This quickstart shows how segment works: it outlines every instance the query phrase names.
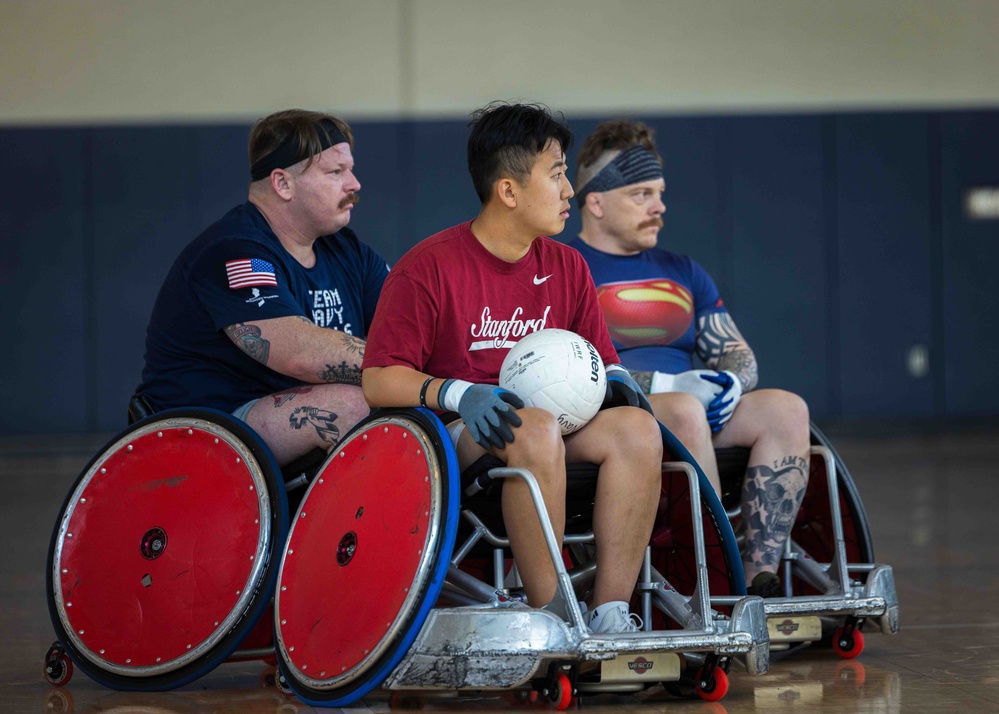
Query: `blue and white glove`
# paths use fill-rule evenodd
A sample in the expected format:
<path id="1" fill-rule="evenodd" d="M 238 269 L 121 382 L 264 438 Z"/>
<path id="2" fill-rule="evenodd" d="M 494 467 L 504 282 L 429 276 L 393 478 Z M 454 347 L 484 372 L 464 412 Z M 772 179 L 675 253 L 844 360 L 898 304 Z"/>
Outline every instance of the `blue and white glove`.
<path id="1" fill-rule="evenodd" d="M 735 374 L 729 371 L 717 372 L 714 376 L 701 377 L 722 387 L 722 392 L 718 394 L 707 408 L 707 416 L 712 432 L 718 433 L 732 416 L 742 394 L 742 387 L 741 382 Z"/>
<path id="2" fill-rule="evenodd" d="M 667 392 L 686 392 L 696 397 L 707 410 L 718 396 L 724 391 L 722 386 L 715 379 L 719 373 L 713 370 L 690 370 L 675 375 L 658 372 L 653 372 L 650 388 L 652 394 Z"/>
<path id="3" fill-rule="evenodd" d="M 465 423 L 476 443 L 486 449 L 494 448 L 501 449 L 507 444 L 514 442 L 514 435 L 510 426 L 520 426 L 523 422 L 514 409 L 525 407 L 524 402 L 514 393 L 494 385 L 475 384 L 462 380 L 447 380 L 442 387 L 438 401 L 444 409 L 457 412 Z"/>
<path id="4" fill-rule="evenodd" d="M 623 366 L 618 364 L 606 365 L 606 394 L 603 407 L 625 405 L 639 407 L 652 414 L 653 410 L 647 398 L 637 383 Z"/>

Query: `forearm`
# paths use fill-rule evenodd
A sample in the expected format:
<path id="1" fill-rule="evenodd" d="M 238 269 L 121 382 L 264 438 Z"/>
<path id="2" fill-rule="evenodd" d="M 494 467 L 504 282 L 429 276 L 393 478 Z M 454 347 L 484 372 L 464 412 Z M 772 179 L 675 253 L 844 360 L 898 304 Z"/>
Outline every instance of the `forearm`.
<path id="1" fill-rule="evenodd" d="M 755 388 L 758 382 L 758 368 L 754 352 L 740 332 L 728 312 L 718 312 L 699 319 L 696 342 L 696 352 L 707 367 L 717 371 L 729 371 L 736 375 L 741 383 L 743 392 L 747 392 Z"/>
<path id="2" fill-rule="evenodd" d="M 365 343 L 363 339 L 335 330 L 319 327 L 303 317 L 289 317 L 235 324 L 224 331 L 239 348 L 251 357 L 269 368 L 307 383 L 338 383 L 360 385 Z"/>
<path id="3" fill-rule="evenodd" d="M 743 392 L 749 392 L 758 385 L 758 365 L 753 351 L 747 345 L 743 348 L 733 349 L 719 357 L 713 368 L 719 371 L 729 371 L 736 375 L 741 383 Z"/>
<path id="4" fill-rule="evenodd" d="M 652 381 L 655 373 L 652 371 L 644 371 L 628 369 L 629 373 L 645 394 L 651 394 L 651 389 Z"/>
<path id="5" fill-rule="evenodd" d="M 363 370 L 361 384 L 365 399 L 371 407 L 409 407 L 420 406 L 420 395 L 424 385 L 432 376 L 414 369 L 398 365 L 384 367 L 370 367 Z M 442 408 L 439 403 L 439 393 L 445 381 L 443 378 L 432 378 L 425 391 L 424 405 L 432 409 L 438 410 Z"/>

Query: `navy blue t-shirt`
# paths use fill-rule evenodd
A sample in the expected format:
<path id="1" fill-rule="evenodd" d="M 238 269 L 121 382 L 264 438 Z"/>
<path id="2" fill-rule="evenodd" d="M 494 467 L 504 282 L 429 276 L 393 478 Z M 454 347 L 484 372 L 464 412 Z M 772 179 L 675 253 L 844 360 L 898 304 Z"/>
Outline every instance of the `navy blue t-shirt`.
<path id="1" fill-rule="evenodd" d="M 633 369 L 676 374 L 693 368 L 693 357 L 696 351 L 697 323 L 703 317 L 726 310 L 714 281 L 701 266 L 689 257 L 654 248 L 629 256 L 609 254 L 593 248 L 578 237 L 568 243 L 582 254 L 588 265 L 597 288 L 598 300 L 615 347 L 624 366 Z"/>
<path id="2" fill-rule="evenodd" d="M 270 369 L 244 353 L 225 333 L 223 329 L 236 323 L 300 315 L 317 325 L 365 338 L 388 270 L 385 261 L 346 228 L 331 236 L 323 236 L 315 242 L 316 265 L 306 269 L 285 250 L 259 210 L 249 202 L 233 209 L 185 248 L 174 263 L 158 295 L 147 330 L 145 362 L 140 389 L 156 411 L 181 406 L 204 406 L 230 412 L 252 399 L 301 385 L 301 381 Z"/>

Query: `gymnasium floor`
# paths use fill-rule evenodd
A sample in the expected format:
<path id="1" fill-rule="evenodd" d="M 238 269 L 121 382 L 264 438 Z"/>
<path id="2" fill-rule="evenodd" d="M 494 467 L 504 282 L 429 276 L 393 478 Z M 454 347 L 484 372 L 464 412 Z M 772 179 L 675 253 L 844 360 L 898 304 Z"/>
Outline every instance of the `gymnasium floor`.
<path id="1" fill-rule="evenodd" d="M 636 695 L 586 698 L 579 707 L 592 712 L 740 712 L 809 709 L 813 712 L 882 712 L 999 711 L 999 548 L 995 547 L 999 523 L 999 431 L 938 436 L 867 438 L 841 436 L 832 440 L 856 480 L 868 512 L 878 560 L 893 565 L 901 608 L 902 632 L 889 638 L 868 627 L 865 652 L 855 661 L 842 661 L 830 651 L 809 648 L 782 659 L 776 653 L 768 675 L 754 679 L 733 669 L 730 693 L 719 704 L 676 700 L 658 687 Z M 38 438 L 0 439 L 0 479 L 5 497 L 0 502 L 0 712 L 138 712 L 145 714 L 224 712 L 289 714 L 314 710 L 259 684 L 265 665 L 256 663 L 224 665 L 208 676 L 175 692 L 150 694 L 118 693 L 99 687 L 79 672 L 65 689 L 54 689 L 41 678 L 43 656 L 53 637 L 44 594 L 46 552 L 54 520 L 66 493 L 79 471 L 105 439 L 80 437 Z M 409 707 L 451 712 L 524 710 L 501 697 L 467 697 L 405 702 Z M 388 697 L 381 695 L 367 698 L 349 712 L 388 712 Z"/>

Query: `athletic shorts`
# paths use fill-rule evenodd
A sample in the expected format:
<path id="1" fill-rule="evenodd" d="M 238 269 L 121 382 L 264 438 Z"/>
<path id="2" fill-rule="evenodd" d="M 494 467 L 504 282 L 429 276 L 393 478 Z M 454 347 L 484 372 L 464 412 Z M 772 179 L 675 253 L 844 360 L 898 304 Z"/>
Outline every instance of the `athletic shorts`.
<path id="1" fill-rule="evenodd" d="M 459 418 L 447 424 L 446 428 L 454 446 L 457 447 L 458 441 L 462 433 L 466 428 L 466 424 Z"/>
<path id="2" fill-rule="evenodd" d="M 250 410 L 260 399 L 254 399 L 233 410 L 232 415 L 238 419 L 245 422 L 247 421 L 247 417 Z"/>

